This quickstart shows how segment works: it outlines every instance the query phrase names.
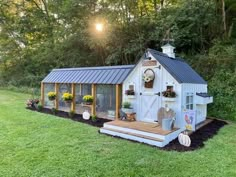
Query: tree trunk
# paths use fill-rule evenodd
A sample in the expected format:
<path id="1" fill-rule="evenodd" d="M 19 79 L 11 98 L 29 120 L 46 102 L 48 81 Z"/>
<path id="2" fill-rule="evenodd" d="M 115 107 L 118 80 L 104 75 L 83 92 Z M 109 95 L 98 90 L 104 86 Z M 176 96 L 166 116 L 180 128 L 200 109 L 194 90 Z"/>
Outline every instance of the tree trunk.
<path id="1" fill-rule="evenodd" d="M 225 6 L 225 2 L 226 1 L 222 0 L 222 16 L 223 30 L 223 35 L 225 38 L 226 35 L 226 31 L 227 33 L 226 29 L 227 31 L 226 26 L 226 17 Z"/>

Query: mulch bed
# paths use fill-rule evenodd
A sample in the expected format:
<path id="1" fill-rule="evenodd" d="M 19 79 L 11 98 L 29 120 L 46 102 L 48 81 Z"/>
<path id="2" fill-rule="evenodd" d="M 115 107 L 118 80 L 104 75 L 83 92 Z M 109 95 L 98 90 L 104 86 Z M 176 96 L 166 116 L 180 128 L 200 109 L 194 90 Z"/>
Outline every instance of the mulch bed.
<path id="1" fill-rule="evenodd" d="M 227 124 L 225 121 L 214 119 L 213 121 L 207 124 L 196 131 L 190 135 L 191 142 L 191 146 L 190 147 L 186 147 L 182 145 L 178 142 L 178 138 L 174 140 L 167 145 L 163 148 L 161 148 L 161 149 L 169 151 L 175 150 L 176 151 L 182 152 L 187 151 L 191 151 L 204 147 L 204 142 L 211 138 L 218 133 L 218 132 L 223 126 Z"/>
<path id="2" fill-rule="evenodd" d="M 214 120 L 205 125 L 190 135 L 191 142 L 191 146 L 190 147 L 186 147 L 182 145 L 178 142 L 178 138 L 177 138 L 164 147 L 159 149 L 169 151 L 176 151 L 180 152 L 191 151 L 204 147 L 204 142 L 216 135 L 220 129 L 221 128 L 225 125 L 227 125 L 228 124 L 224 121 L 216 119 L 212 119 Z M 110 121 L 112 120 L 102 119 L 104 118 L 98 118 L 96 122 L 94 122 L 90 119 L 91 120 L 84 120 L 80 114 L 75 114 L 72 119 L 69 117 L 67 112 L 61 111 L 56 112 L 56 116 L 60 117 L 87 124 L 97 127 L 103 127 L 103 124 Z M 41 112 L 48 114 L 53 114 L 51 110 L 47 108 L 43 108 Z M 34 108 L 28 108 L 28 107 L 26 108 L 34 111 L 38 111 Z M 138 142 L 130 140 L 128 140 L 135 143 L 139 143 Z M 118 139 L 119 137 L 114 136 Z"/>
<path id="3" fill-rule="evenodd" d="M 103 124 L 107 122 L 112 121 L 110 120 L 101 118 L 97 118 L 96 122 L 95 122 L 91 120 L 92 119 L 86 120 L 83 119 L 81 114 L 76 114 L 72 117 L 73 118 L 69 117 L 68 112 L 60 111 L 58 110 L 56 114 L 55 115 L 55 116 L 63 118 L 70 119 L 74 121 L 75 121 L 87 124 L 97 127 L 103 127 Z M 48 114 L 54 115 L 51 110 L 51 109 L 46 108 L 42 108 L 42 110 L 40 112 Z M 37 111 L 37 109 L 29 107 L 25 108 L 33 111 Z"/>

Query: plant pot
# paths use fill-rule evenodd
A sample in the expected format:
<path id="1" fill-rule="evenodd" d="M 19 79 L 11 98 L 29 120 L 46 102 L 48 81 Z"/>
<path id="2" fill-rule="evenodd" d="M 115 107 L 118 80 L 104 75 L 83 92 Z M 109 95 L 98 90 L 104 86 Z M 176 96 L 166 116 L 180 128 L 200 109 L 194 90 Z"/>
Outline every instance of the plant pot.
<path id="1" fill-rule="evenodd" d="M 148 82 L 144 82 L 144 87 L 147 88 L 153 88 L 154 80 L 152 80 Z"/>
<path id="2" fill-rule="evenodd" d="M 128 113 L 126 114 L 127 116 L 127 120 L 130 121 L 135 121 L 135 117 L 136 113 Z"/>
<path id="3" fill-rule="evenodd" d="M 47 98 L 51 101 L 54 101 L 55 99 L 55 97 L 49 97 Z"/>
<path id="4" fill-rule="evenodd" d="M 133 113 L 134 112 L 132 108 L 124 108 L 120 109 L 126 114 L 129 113 Z"/>
<path id="5" fill-rule="evenodd" d="M 73 100 L 65 100 L 65 103 L 70 104 L 72 101 Z"/>
<path id="6" fill-rule="evenodd" d="M 85 102 L 85 105 L 92 105 L 93 102 Z"/>
<path id="7" fill-rule="evenodd" d="M 171 97 L 164 97 L 163 95 L 162 100 L 168 102 L 172 102 L 176 101 L 176 98 L 174 97 L 175 98 Z"/>

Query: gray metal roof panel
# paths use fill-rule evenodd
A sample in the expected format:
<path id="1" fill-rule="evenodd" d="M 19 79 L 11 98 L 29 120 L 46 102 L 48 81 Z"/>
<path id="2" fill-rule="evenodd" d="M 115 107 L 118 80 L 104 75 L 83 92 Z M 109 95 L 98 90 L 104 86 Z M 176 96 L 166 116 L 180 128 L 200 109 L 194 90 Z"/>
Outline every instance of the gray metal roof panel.
<path id="1" fill-rule="evenodd" d="M 119 84 L 123 82 L 124 80 L 132 70 L 134 67 L 134 65 L 120 65 L 122 66 L 117 66 L 97 67 L 90 67 L 74 68 L 54 69 L 44 78 L 42 82 L 53 83 L 72 83 L 99 84 Z"/>
<path id="2" fill-rule="evenodd" d="M 190 83 L 203 84 L 207 84 L 205 80 L 194 70 L 181 58 L 177 57 L 175 58 L 171 58 L 167 56 L 167 55 L 152 49 L 148 49 L 148 50 L 163 67 L 180 83 Z"/>
<path id="3" fill-rule="evenodd" d="M 196 93 L 196 95 L 203 97 L 210 97 L 212 96 L 207 93 L 205 93 L 199 92 L 201 93 Z"/>

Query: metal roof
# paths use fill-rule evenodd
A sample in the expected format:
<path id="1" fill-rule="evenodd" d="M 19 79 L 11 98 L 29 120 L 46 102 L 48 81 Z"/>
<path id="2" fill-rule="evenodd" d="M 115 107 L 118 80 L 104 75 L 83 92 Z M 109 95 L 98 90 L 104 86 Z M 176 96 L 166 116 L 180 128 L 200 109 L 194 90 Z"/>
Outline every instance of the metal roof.
<path id="1" fill-rule="evenodd" d="M 74 68 L 54 69 L 44 78 L 42 82 L 45 83 L 74 83 L 95 84 L 119 84 L 123 83 L 123 82 L 132 70 L 133 69 L 135 65 L 122 65 L 120 66 L 115 66 L 95 67 L 88 67 Z"/>
<path id="2" fill-rule="evenodd" d="M 202 93 L 197 93 L 195 94 L 201 97 L 205 97 L 203 98 L 207 97 L 211 97 L 212 96 L 207 93 L 204 93 L 200 92 Z"/>
<path id="3" fill-rule="evenodd" d="M 203 84 L 207 84 L 207 82 L 194 70 L 182 59 L 177 57 L 175 58 L 168 57 L 166 54 L 162 53 L 152 49 L 148 49 L 148 50 L 151 54 L 173 77 L 180 83 L 186 83 Z"/>

